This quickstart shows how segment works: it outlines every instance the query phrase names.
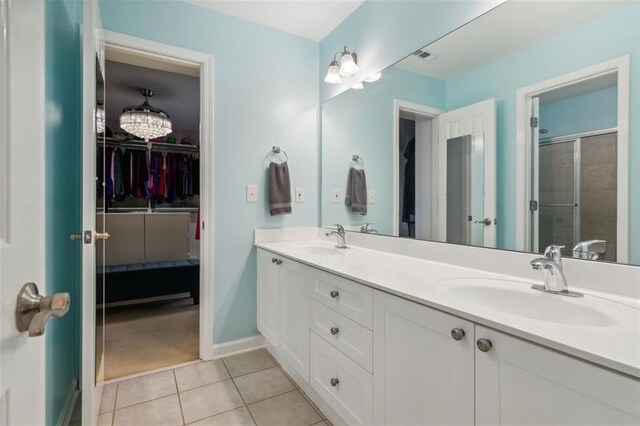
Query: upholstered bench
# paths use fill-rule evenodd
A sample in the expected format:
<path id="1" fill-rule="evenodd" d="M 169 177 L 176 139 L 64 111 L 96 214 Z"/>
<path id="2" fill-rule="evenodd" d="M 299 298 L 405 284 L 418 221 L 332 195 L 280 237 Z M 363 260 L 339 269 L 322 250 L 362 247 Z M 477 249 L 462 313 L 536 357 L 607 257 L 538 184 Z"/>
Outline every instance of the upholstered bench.
<path id="1" fill-rule="evenodd" d="M 188 260 L 166 261 L 110 266 L 105 266 L 105 285 L 106 289 L 104 297 L 106 303 L 121 302 L 153 297 L 164 296 L 188 292 L 194 300 L 194 304 L 199 304 L 199 260 L 195 259 Z M 101 270 L 97 276 L 97 303 L 103 303 L 102 281 L 103 283 Z"/>

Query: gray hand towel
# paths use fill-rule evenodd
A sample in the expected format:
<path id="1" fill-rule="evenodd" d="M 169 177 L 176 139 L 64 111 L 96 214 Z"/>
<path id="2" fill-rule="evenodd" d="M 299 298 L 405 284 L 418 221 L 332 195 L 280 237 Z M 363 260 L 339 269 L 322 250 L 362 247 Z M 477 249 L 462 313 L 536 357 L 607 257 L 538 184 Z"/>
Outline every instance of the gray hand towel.
<path id="1" fill-rule="evenodd" d="M 289 172 L 287 162 L 279 163 L 281 164 L 271 162 L 269 168 L 269 195 L 270 213 L 272 216 L 285 214 L 289 214 L 292 212 L 291 203 L 291 194 Z"/>
<path id="2" fill-rule="evenodd" d="M 348 182 L 345 200 L 346 205 L 349 207 L 351 212 L 363 215 L 367 215 L 367 192 L 365 171 L 356 169 L 351 166 L 348 176 Z"/>

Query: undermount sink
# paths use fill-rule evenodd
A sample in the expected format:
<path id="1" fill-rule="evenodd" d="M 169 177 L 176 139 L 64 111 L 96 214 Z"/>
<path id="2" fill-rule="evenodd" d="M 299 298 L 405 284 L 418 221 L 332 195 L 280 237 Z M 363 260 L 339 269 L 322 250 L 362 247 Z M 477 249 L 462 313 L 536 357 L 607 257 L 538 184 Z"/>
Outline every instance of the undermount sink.
<path id="1" fill-rule="evenodd" d="M 546 293 L 531 289 L 529 284 L 522 282 L 491 279 L 469 279 L 454 279 L 441 281 L 442 288 L 452 295 L 467 302 L 500 312 L 547 322 L 567 325 L 599 327 L 610 327 L 618 324 L 617 318 L 602 310 L 602 304 L 614 304 L 601 299 L 596 302 L 587 297 L 578 299 Z M 615 303 L 617 309 L 622 308 Z"/>
<path id="2" fill-rule="evenodd" d="M 300 247 L 299 250 L 303 252 L 306 252 L 312 255 L 319 256 L 331 256 L 343 254 L 346 250 L 334 247 L 310 246 L 306 247 Z"/>

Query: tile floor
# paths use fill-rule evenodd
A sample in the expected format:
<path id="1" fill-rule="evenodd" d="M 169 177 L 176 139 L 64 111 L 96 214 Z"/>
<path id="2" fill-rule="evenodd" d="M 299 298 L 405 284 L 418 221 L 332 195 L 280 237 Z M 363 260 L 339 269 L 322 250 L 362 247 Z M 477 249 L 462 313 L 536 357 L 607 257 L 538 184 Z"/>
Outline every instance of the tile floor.
<path id="1" fill-rule="evenodd" d="M 127 380 L 105 386 L 98 425 L 193 425 L 206 426 L 223 425 L 326 426 L 331 425 L 285 373 L 264 348 L 254 351 L 225 358 L 191 365 Z M 70 422 L 72 426 L 78 422 L 77 418 Z"/>

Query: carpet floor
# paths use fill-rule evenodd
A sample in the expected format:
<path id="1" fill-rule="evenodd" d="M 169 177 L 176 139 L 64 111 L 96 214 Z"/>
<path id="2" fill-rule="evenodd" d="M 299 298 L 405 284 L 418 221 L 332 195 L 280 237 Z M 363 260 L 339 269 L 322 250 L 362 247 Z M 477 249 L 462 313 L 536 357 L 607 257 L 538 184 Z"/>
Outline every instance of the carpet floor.
<path id="1" fill-rule="evenodd" d="M 199 359 L 199 306 L 192 303 L 192 298 L 177 301 L 153 303 L 107 308 L 105 316 L 105 346 L 104 379 L 108 380 Z"/>

